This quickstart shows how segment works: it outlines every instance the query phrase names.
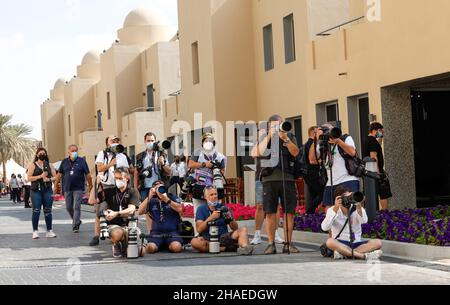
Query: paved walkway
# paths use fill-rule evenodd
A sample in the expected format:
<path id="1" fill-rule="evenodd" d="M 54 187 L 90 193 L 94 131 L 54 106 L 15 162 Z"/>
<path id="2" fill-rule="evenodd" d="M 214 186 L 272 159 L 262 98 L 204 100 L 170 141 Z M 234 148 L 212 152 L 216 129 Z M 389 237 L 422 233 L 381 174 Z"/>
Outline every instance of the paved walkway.
<path id="1" fill-rule="evenodd" d="M 240 285 L 249 284 L 391 284 L 450 284 L 450 265 L 408 261 L 385 257 L 379 262 L 368 263 L 359 261 L 336 261 L 322 258 L 315 246 L 298 244 L 302 252 L 298 255 L 289 255 L 263 256 L 264 244 L 257 247 L 253 257 L 241 257 L 231 254 L 212 255 L 195 253 L 189 250 L 181 254 L 162 253 L 135 260 L 116 260 L 111 257 L 111 245 L 103 241 L 99 247 L 88 247 L 92 234 L 94 215 L 91 207 L 84 206 L 82 215 L 83 223 L 80 234 L 72 234 L 71 229 L 71 221 L 62 203 L 56 203 L 54 210 L 54 230 L 58 235 L 58 239 L 50 240 L 45 239 L 45 223 L 41 215 L 41 240 L 31 240 L 31 210 L 13 204 L 5 199 L 0 199 L 0 284 L 121 284 L 125 283 L 142 284 L 219 284 L 223 285 L 234 284 Z"/>

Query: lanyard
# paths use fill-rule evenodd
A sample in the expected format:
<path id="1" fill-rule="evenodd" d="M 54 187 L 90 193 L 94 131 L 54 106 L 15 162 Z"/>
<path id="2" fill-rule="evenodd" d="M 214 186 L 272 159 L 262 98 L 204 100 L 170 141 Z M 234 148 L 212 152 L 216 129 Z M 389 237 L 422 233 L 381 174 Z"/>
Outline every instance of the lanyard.
<path id="1" fill-rule="evenodd" d="M 122 205 L 123 202 L 125 197 L 126 192 L 122 194 L 120 192 L 116 194 L 116 199 L 119 205 L 119 211 L 122 211 L 123 210 Z"/>

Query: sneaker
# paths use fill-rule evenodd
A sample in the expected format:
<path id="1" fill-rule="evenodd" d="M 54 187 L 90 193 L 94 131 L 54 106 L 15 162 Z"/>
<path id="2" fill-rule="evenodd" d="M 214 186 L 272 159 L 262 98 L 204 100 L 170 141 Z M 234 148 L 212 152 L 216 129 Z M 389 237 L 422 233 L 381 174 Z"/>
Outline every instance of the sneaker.
<path id="1" fill-rule="evenodd" d="M 256 233 L 255 234 L 255 235 L 250 244 L 253 245 L 258 245 L 262 243 L 261 236 L 260 234 Z"/>
<path id="2" fill-rule="evenodd" d="M 32 240 L 33 238 L 35 240 L 40 238 L 39 235 L 38 231 L 34 231 L 32 236 Z"/>
<path id="3" fill-rule="evenodd" d="M 55 233 L 51 230 L 47 232 L 46 237 L 47 238 L 51 238 L 49 239 L 54 238 L 55 238 L 57 237 Z"/>
<path id="4" fill-rule="evenodd" d="M 254 249 L 253 246 L 247 245 L 249 246 L 243 247 L 239 247 L 237 251 L 238 255 L 240 255 L 247 256 L 252 255 Z"/>
<path id="5" fill-rule="evenodd" d="M 79 233 L 79 225 L 77 225 L 73 227 L 73 233 Z"/>
<path id="6" fill-rule="evenodd" d="M 290 254 L 296 254 L 300 253 L 300 250 L 293 245 L 291 244 L 285 244 L 283 248 L 283 252 L 281 253 L 285 254 L 289 253 Z"/>
<path id="7" fill-rule="evenodd" d="M 270 255 L 277 254 L 277 252 L 276 248 L 275 243 L 271 243 L 273 244 L 269 244 L 264 252 L 265 255 Z"/>
<path id="8" fill-rule="evenodd" d="M 89 246 L 93 247 L 94 246 L 98 246 L 100 241 L 100 240 L 99 236 L 94 236 L 90 243 L 89 242 Z"/>
<path id="9" fill-rule="evenodd" d="M 376 251 L 370 252 L 365 254 L 365 259 L 368 260 L 377 260 L 382 256 L 383 252 L 382 250 L 374 250 Z"/>
<path id="10" fill-rule="evenodd" d="M 334 259 L 336 260 L 340 260 L 345 259 L 345 257 L 337 251 L 334 251 Z"/>
<path id="11" fill-rule="evenodd" d="M 285 242 L 281 237 L 278 232 L 277 230 L 275 233 L 275 243 L 278 244 L 284 244 Z"/>
<path id="12" fill-rule="evenodd" d="M 122 252 L 122 246 L 120 242 L 117 243 L 112 246 L 113 258 L 122 258 L 123 253 Z"/>

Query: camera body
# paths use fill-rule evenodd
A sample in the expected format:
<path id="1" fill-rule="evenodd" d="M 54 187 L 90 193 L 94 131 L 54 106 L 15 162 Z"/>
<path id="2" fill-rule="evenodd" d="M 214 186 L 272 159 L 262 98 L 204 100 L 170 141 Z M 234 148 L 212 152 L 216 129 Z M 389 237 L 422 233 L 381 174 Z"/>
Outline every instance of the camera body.
<path id="1" fill-rule="evenodd" d="M 363 201 L 364 199 L 364 194 L 360 192 L 355 192 L 348 196 L 342 196 L 342 204 L 344 207 L 348 209 L 349 208 L 353 205 L 355 205 L 358 203 Z"/>
<path id="2" fill-rule="evenodd" d="M 188 193 L 192 192 L 192 188 L 196 181 L 195 182 L 195 178 L 188 176 L 185 180 L 181 189 L 180 196 L 180 197 L 182 200 L 186 200 Z"/>
<path id="3" fill-rule="evenodd" d="M 213 162 L 213 180 L 214 186 L 218 189 L 224 189 L 223 176 L 221 170 L 220 163 L 216 161 Z"/>
<path id="4" fill-rule="evenodd" d="M 154 143 L 153 147 L 153 151 L 162 152 L 171 148 L 171 142 L 166 140 L 164 141 L 159 141 L 155 143 Z"/>
<path id="5" fill-rule="evenodd" d="M 222 206 L 219 211 L 220 211 L 221 215 L 221 216 L 224 220 L 226 224 L 228 224 L 234 221 L 234 217 L 231 212 L 226 206 Z"/>
<path id="6" fill-rule="evenodd" d="M 140 173 L 139 171 L 139 176 L 141 180 L 149 178 L 151 178 L 153 174 L 153 168 L 151 167 L 150 167 L 143 169 Z"/>

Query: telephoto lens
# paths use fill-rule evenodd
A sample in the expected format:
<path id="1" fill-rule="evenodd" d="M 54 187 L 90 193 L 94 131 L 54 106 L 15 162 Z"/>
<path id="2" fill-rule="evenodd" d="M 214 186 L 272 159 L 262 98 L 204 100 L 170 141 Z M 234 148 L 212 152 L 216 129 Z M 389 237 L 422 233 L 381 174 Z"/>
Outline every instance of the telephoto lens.
<path id="1" fill-rule="evenodd" d="M 221 171 L 219 167 L 215 166 L 213 170 L 213 172 L 214 186 L 218 189 L 223 189 L 224 187 L 223 179 Z"/>
<path id="2" fill-rule="evenodd" d="M 342 203 L 345 208 L 350 208 L 351 206 L 363 201 L 364 199 L 364 194 L 360 192 L 356 192 L 351 195 L 342 197 Z"/>
<path id="3" fill-rule="evenodd" d="M 108 225 L 105 217 L 107 216 L 107 212 L 105 211 L 104 210 L 101 214 L 100 219 L 100 238 L 101 240 L 105 240 L 109 238 L 108 227 Z"/>
<path id="4" fill-rule="evenodd" d="M 130 259 L 135 259 L 139 257 L 138 236 L 140 235 L 138 234 L 137 217 L 133 215 L 129 217 L 128 228 L 128 232 L 127 253 L 127 258 Z"/>
<path id="5" fill-rule="evenodd" d="M 220 254 L 220 248 L 219 233 L 219 229 L 218 225 L 216 221 L 212 221 L 208 223 L 209 229 L 209 253 L 214 254 Z"/>
<path id="6" fill-rule="evenodd" d="M 159 193 L 163 195 L 167 193 L 167 188 L 165 186 L 161 186 L 157 188 L 158 193 Z"/>

